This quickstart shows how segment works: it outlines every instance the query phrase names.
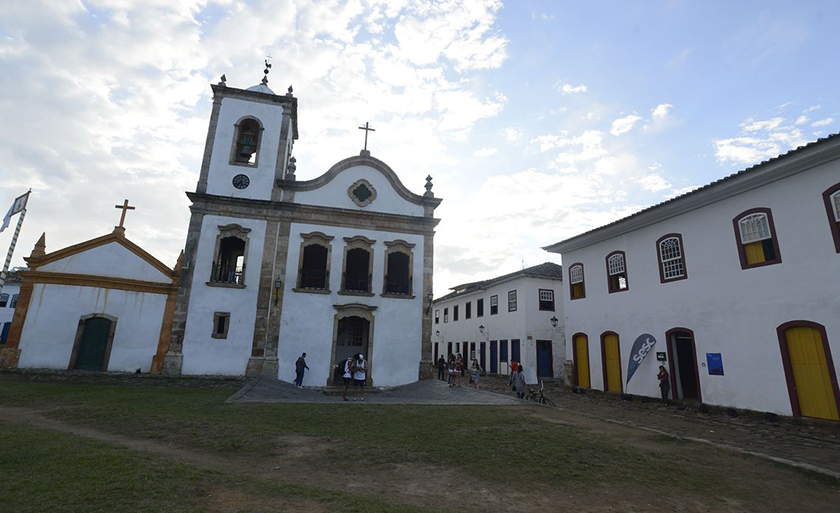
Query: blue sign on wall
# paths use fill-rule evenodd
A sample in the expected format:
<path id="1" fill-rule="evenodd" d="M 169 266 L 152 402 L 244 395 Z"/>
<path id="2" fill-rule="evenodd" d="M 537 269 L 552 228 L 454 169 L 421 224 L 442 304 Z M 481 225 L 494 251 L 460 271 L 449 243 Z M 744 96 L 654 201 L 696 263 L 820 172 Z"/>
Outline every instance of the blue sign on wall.
<path id="1" fill-rule="evenodd" d="M 706 353 L 707 359 L 708 371 L 710 375 L 724 375 L 721 353 Z"/>

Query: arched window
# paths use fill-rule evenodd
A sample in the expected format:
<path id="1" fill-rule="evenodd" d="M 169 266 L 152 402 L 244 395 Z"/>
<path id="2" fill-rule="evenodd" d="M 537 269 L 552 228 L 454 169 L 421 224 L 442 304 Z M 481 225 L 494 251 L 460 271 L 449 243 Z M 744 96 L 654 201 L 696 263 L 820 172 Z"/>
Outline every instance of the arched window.
<path id="1" fill-rule="evenodd" d="M 9 294 L 0 294 L 0 308 L 6 307 L 8 303 L 9 298 Z"/>
<path id="2" fill-rule="evenodd" d="M 300 255 L 297 287 L 294 291 L 329 291 L 329 274 L 332 236 L 328 236 L 320 232 L 313 232 L 306 234 L 300 234 L 303 239 L 300 248 Z"/>
<path id="3" fill-rule="evenodd" d="M 661 283 L 680 280 L 687 278 L 687 269 L 681 234 L 668 234 L 657 240 L 657 255 L 659 260 L 660 278 Z"/>
<path id="4" fill-rule="evenodd" d="M 759 208 L 746 211 L 735 217 L 733 221 L 742 269 L 774 264 L 782 262 L 770 208 Z"/>
<path id="5" fill-rule="evenodd" d="M 341 293 L 347 293 L 359 295 L 372 295 L 371 291 L 372 273 L 372 247 L 375 242 L 362 236 L 356 236 L 344 239 L 346 243 L 344 255 L 344 267 L 342 277 L 342 284 Z"/>
<path id="6" fill-rule="evenodd" d="M 618 292 L 628 290 L 627 270 L 626 266 L 625 255 L 624 251 L 616 251 L 606 256 L 606 261 L 609 293 Z"/>
<path id="7" fill-rule="evenodd" d="M 385 260 L 385 272 L 383 294 L 390 295 L 397 295 L 401 297 L 412 297 L 413 289 L 412 269 L 413 259 L 413 249 L 415 245 L 402 240 L 395 241 L 386 241 Z"/>
<path id="8" fill-rule="evenodd" d="M 249 242 L 248 234 L 251 230 L 236 224 L 219 226 L 220 233 L 217 237 L 216 246 L 210 279 L 207 284 L 240 287 L 245 287 L 244 281 Z"/>
<path id="9" fill-rule="evenodd" d="M 840 182 L 826 190 L 823 194 L 824 201 L 830 227 L 835 247 L 836 252 L 840 254 Z"/>
<path id="10" fill-rule="evenodd" d="M 248 117 L 242 119 L 235 125 L 233 146 L 231 160 L 231 164 L 242 165 L 256 166 L 258 162 L 259 148 L 263 129 L 259 121 L 254 118 Z"/>
<path id="11" fill-rule="evenodd" d="M 582 263 L 576 263 L 569 267 L 570 298 L 573 300 L 583 298 L 585 298 L 585 292 L 584 269 Z"/>

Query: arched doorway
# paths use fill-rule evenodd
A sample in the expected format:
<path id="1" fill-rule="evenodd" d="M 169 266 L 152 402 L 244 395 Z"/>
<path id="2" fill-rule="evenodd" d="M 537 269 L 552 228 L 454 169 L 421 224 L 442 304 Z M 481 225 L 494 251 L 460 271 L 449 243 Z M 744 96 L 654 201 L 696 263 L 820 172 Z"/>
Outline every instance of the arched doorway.
<path id="1" fill-rule="evenodd" d="M 107 371 L 116 325 L 116 317 L 99 314 L 85 315 L 80 319 L 68 369 Z"/>
<path id="2" fill-rule="evenodd" d="M 693 400 L 702 402 L 702 397 L 696 353 L 696 348 L 693 331 L 685 328 L 675 328 L 666 332 L 668 358 L 672 384 L 671 393 L 673 398 L 677 400 Z"/>
<path id="3" fill-rule="evenodd" d="M 840 409 L 840 393 L 825 329 L 822 325 L 807 321 L 793 321 L 779 326 L 777 330 L 792 409 L 794 416 L 803 416 L 834 420 L 840 420 L 838 413 Z"/>
<path id="4" fill-rule="evenodd" d="M 582 333 L 578 333 L 573 336 L 573 352 L 576 381 L 576 385 L 585 388 L 590 388 L 590 372 L 589 365 L 588 336 Z"/>
<path id="5" fill-rule="evenodd" d="M 619 339 L 617 334 L 613 332 L 606 332 L 601 335 L 602 355 L 602 365 L 604 381 L 604 390 L 612 392 L 622 393 L 622 380 L 620 358 Z"/>
<path id="6" fill-rule="evenodd" d="M 373 311 L 377 308 L 355 303 L 347 305 L 335 305 L 338 311 L 335 320 L 332 355 L 332 370 L 327 381 L 328 386 L 339 385 L 342 381 L 344 362 L 354 354 L 363 354 L 367 362 L 368 368 L 366 379 L 369 386 L 372 382 L 373 366 L 373 340 L 374 322 Z"/>

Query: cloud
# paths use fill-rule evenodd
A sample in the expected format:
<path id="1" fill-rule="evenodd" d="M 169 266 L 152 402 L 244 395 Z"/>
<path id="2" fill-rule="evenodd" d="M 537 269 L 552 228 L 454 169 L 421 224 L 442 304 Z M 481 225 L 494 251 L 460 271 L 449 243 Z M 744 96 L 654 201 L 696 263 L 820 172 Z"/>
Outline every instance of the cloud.
<path id="1" fill-rule="evenodd" d="M 664 120 L 668 116 L 669 110 L 674 106 L 669 103 L 664 103 L 660 104 L 652 110 L 652 119 L 657 120 Z"/>
<path id="2" fill-rule="evenodd" d="M 712 140 L 717 160 L 721 163 L 746 164 L 753 164 L 779 155 L 789 150 L 806 144 L 808 141 L 802 131 L 797 125 L 801 117 L 791 124 L 785 118 L 775 117 L 764 120 L 757 120 L 749 118 L 740 124 L 741 130 L 736 136 Z M 817 110 L 812 108 L 805 111 Z"/>
<path id="3" fill-rule="evenodd" d="M 807 108 L 803 111 L 803 113 L 807 113 L 815 111 L 821 108 L 821 105 L 814 105 L 816 106 L 811 106 Z"/>
<path id="4" fill-rule="evenodd" d="M 767 120 L 759 121 L 754 121 L 753 119 L 749 119 L 741 124 L 742 128 L 746 131 L 750 132 L 762 130 L 771 130 L 779 127 L 784 122 L 784 118 L 778 117 Z"/>
<path id="5" fill-rule="evenodd" d="M 554 20 L 555 18 L 554 14 L 538 13 L 534 10 L 532 10 L 531 17 L 531 19 L 535 20 L 546 21 Z"/>
<path id="6" fill-rule="evenodd" d="M 701 185 L 693 185 L 677 189 L 673 189 L 666 197 L 667 199 L 671 199 L 693 191 L 701 187 Z"/>
<path id="7" fill-rule="evenodd" d="M 796 119 L 795 124 L 797 125 L 801 125 L 807 123 L 809 119 L 808 117 L 804 115 L 801 115 Z"/>
<path id="8" fill-rule="evenodd" d="M 519 129 L 512 127 L 508 127 L 504 129 L 505 138 L 510 142 L 517 142 L 522 138 L 522 133 Z"/>
<path id="9" fill-rule="evenodd" d="M 821 127 L 829 125 L 834 122 L 834 118 L 830 117 L 828 118 L 822 119 L 814 122 L 810 125 L 813 127 Z"/>
<path id="10" fill-rule="evenodd" d="M 671 188 L 671 183 L 667 180 L 657 174 L 650 174 L 645 176 L 644 176 L 637 180 L 642 187 L 642 189 L 653 192 L 657 192 Z"/>
<path id="11" fill-rule="evenodd" d="M 482 148 L 478 150 L 473 151 L 473 156 L 478 157 L 488 157 L 494 155 L 498 152 L 498 148 L 491 148 Z"/>
<path id="12" fill-rule="evenodd" d="M 565 95 L 572 94 L 583 93 L 587 92 L 587 86 L 583 84 L 573 86 L 567 83 L 561 85 L 558 83 L 554 86 Z"/>
<path id="13" fill-rule="evenodd" d="M 621 135 L 632 130 L 635 124 L 643 118 L 635 114 L 632 114 L 613 121 L 611 126 L 610 133 L 615 136 Z"/>

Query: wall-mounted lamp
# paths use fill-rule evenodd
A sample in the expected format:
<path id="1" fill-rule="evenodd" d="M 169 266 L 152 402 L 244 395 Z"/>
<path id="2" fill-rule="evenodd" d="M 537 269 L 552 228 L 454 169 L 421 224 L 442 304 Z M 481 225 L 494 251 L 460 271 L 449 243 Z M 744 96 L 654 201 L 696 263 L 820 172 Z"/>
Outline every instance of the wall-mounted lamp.
<path id="1" fill-rule="evenodd" d="M 559 320 L 555 317 L 557 316 L 553 316 L 550 320 L 552 327 L 555 328 L 558 326 Z"/>
<path id="2" fill-rule="evenodd" d="M 440 339 L 440 332 L 438 329 L 435 333 L 436 338 Z"/>
<path id="3" fill-rule="evenodd" d="M 434 296 L 433 292 L 429 292 L 427 295 L 428 306 L 427 307 L 426 313 L 428 314 L 431 308 L 434 298 Z"/>
<path id="4" fill-rule="evenodd" d="M 478 328 L 481 334 L 484 334 L 485 330 L 485 327 L 482 325 L 480 325 L 479 328 Z"/>
<path id="5" fill-rule="evenodd" d="M 282 288 L 282 280 L 280 276 L 278 276 L 275 280 L 274 284 L 275 292 L 275 305 L 277 305 L 278 304 L 280 291 Z"/>

